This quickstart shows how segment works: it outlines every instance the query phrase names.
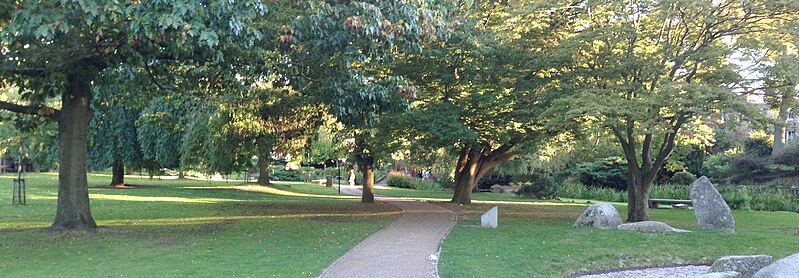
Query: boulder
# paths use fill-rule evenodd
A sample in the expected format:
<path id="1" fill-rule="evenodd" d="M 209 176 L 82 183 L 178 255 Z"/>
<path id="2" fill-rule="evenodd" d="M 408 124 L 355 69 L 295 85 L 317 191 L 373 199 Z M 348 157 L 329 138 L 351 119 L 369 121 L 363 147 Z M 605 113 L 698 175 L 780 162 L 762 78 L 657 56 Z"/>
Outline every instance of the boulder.
<path id="1" fill-rule="evenodd" d="M 733 271 L 727 271 L 725 272 L 712 272 L 697 276 L 694 276 L 694 278 L 740 278 L 742 277 L 740 273 Z"/>
<path id="2" fill-rule="evenodd" d="M 709 272 L 717 272 L 734 271 L 740 273 L 742 278 L 748 278 L 753 276 L 757 271 L 770 264 L 774 261 L 773 257 L 768 255 L 754 255 L 750 256 L 725 256 L 715 261 L 709 270 Z"/>
<path id="3" fill-rule="evenodd" d="M 635 231 L 643 233 L 663 233 L 686 232 L 690 232 L 690 231 L 679 229 L 674 228 L 665 223 L 661 222 L 653 221 L 641 221 L 643 222 L 638 222 L 622 224 L 616 227 L 621 230 L 626 230 Z"/>
<path id="4" fill-rule="evenodd" d="M 583 213 L 574 224 L 574 227 L 591 227 L 603 229 L 610 229 L 615 228 L 620 225 L 622 221 L 617 210 L 610 203 L 600 203 L 602 202 L 593 204 L 587 209 Z"/>
<path id="5" fill-rule="evenodd" d="M 733 233 L 735 228 L 735 221 L 732 216 L 730 208 L 706 176 L 702 176 L 691 185 L 691 197 L 699 228 L 703 229 L 718 230 Z"/>
<path id="6" fill-rule="evenodd" d="M 799 253 L 797 253 L 779 260 L 767 266 L 756 272 L 753 278 L 794 278 L 799 277 Z"/>

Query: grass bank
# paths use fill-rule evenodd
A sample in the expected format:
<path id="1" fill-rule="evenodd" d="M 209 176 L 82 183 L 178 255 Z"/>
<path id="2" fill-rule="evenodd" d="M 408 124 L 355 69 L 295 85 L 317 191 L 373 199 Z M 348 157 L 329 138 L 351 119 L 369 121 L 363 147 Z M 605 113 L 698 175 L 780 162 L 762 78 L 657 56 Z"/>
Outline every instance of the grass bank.
<path id="1" fill-rule="evenodd" d="M 127 177 L 127 182 L 136 186 L 128 189 L 114 189 L 104 186 L 110 183 L 110 175 L 89 174 L 92 212 L 100 228 L 94 233 L 49 233 L 44 229 L 49 226 L 54 216 L 57 193 L 57 174 L 28 174 L 28 206 L 11 206 L 11 175 L 0 175 L 0 268 L 7 277 L 45 277 L 58 275 L 63 277 L 174 276 L 316 277 L 331 263 L 365 238 L 395 220 L 399 212 L 395 207 L 383 204 L 365 206 L 358 203 L 359 198 L 339 197 L 333 189 L 299 183 L 278 185 L 274 187 L 244 186 L 234 183 L 185 180 L 153 180 Z"/>

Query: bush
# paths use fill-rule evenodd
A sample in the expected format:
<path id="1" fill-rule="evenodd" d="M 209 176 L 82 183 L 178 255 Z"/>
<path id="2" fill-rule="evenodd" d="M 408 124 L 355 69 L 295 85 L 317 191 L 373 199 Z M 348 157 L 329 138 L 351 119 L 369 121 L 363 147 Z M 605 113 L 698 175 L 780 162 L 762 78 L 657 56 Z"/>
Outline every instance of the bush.
<path id="1" fill-rule="evenodd" d="M 752 198 L 749 194 L 748 190 L 733 190 L 731 191 L 723 192 L 722 197 L 731 209 L 738 210 L 747 210 L 751 209 L 750 205 Z"/>
<path id="2" fill-rule="evenodd" d="M 783 149 L 784 150 L 772 159 L 774 163 L 782 165 L 795 167 L 799 167 L 799 143 L 793 143 L 788 145 Z"/>
<path id="3" fill-rule="evenodd" d="M 477 188 L 482 189 L 490 189 L 492 186 L 497 184 L 505 186 L 509 185 L 511 181 L 509 176 L 494 172 L 489 172 L 482 177 L 477 183 Z"/>
<path id="4" fill-rule="evenodd" d="M 767 137 L 759 137 L 755 138 L 749 138 L 745 140 L 744 145 L 744 153 L 749 156 L 757 157 L 761 158 L 766 157 L 770 157 L 772 150 L 770 139 L 769 141 Z"/>
<path id="5" fill-rule="evenodd" d="M 735 169 L 736 176 L 749 177 L 757 173 L 762 173 L 767 172 L 768 168 L 768 163 L 764 158 L 756 157 L 749 155 L 744 155 L 733 160 L 730 166 L 733 169 Z"/>
<path id="6" fill-rule="evenodd" d="M 741 155 L 735 154 L 720 153 L 718 154 L 712 155 L 707 158 L 704 163 L 704 167 L 708 174 L 709 175 L 717 177 L 725 175 L 728 171 L 729 167 L 733 160 L 737 159 Z"/>
<path id="7" fill-rule="evenodd" d="M 670 184 L 672 185 L 653 185 L 653 186 L 650 192 L 650 198 L 655 199 L 679 199 L 681 200 L 690 199 L 690 185 Z"/>
<path id="8" fill-rule="evenodd" d="M 442 189 L 441 185 L 433 181 L 428 181 L 419 179 L 411 176 L 401 171 L 393 171 L 388 173 L 388 176 L 386 180 L 386 185 L 393 187 L 412 189 L 420 190 L 433 191 L 439 191 Z"/>
<path id="9" fill-rule="evenodd" d="M 540 175 L 531 175 L 528 181 L 511 184 L 515 186 L 520 186 L 519 190 L 516 193 L 517 195 L 530 197 L 538 199 L 554 199 L 557 191 L 558 187 L 551 177 Z"/>
<path id="10" fill-rule="evenodd" d="M 304 179 L 301 171 L 295 170 L 286 170 L 281 167 L 279 168 L 273 168 L 269 174 L 270 180 L 281 181 L 300 181 L 298 182 L 304 181 Z"/>
<path id="11" fill-rule="evenodd" d="M 695 175 L 689 172 L 685 171 L 681 171 L 676 173 L 671 177 L 670 182 L 674 184 L 684 185 L 688 185 L 692 183 L 697 179 Z"/>
<path id="12" fill-rule="evenodd" d="M 386 181 L 387 186 L 402 188 L 415 189 L 415 183 L 414 179 L 405 173 L 400 171 L 393 171 L 388 174 Z"/>
<path id="13" fill-rule="evenodd" d="M 440 191 L 442 190 L 442 186 L 437 183 L 432 181 L 422 180 L 417 179 L 414 185 L 414 189 L 418 190 L 431 191 Z"/>
<path id="14" fill-rule="evenodd" d="M 612 158 L 601 159 L 594 162 L 577 164 L 573 171 L 573 175 L 579 179 L 581 183 L 591 186 L 595 186 L 615 189 L 620 190 L 626 189 L 627 186 L 626 179 L 628 169 L 626 163 L 620 157 L 610 157 Z"/>

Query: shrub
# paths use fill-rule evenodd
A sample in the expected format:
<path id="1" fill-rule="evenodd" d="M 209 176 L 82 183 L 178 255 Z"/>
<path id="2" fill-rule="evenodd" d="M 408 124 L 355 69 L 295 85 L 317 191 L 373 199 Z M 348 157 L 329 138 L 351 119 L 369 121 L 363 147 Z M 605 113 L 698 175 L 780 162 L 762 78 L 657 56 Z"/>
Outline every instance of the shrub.
<path id="1" fill-rule="evenodd" d="M 619 190 L 626 189 L 627 185 L 626 183 L 627 167 L 626 163 L 620 157 L 612 157 L 610 158 L 602 159 L 589 163 L 582 163 L 577 165 L 573 170 L 573 175 L 578 178 L 579 178 L 580 182 L 586 185 L 604 187 L 617 189 Z"/>
<path id="2" fill-rule="evenodd" d="M 751 209 L 750 205 L 752 198 L 749 194 L 748 190 L 732 190 L 721 193 L 723 198 L 727 203 L 731 209 L 738 210 L 747 210 Z"/>
<path id="3" fill-rule="evenodd" d="M 412 189 L 420 190 L 435 191 L 441 191 L 441 185 L 433 181 L 428 181 L 419 179 L 411 176 L 401 171 L 393 171 L 388 173 L 388 176 L 386 180 L 386 185 L 393 187 Z"/>
<path id="4" fill-rule="evenodd" d="M 558 188 L 551 177 L 540 175 L 533 175 L 529 177 L 531 181 L 528 181 L 512 184 L 520 186 L 519 190 L 516 193 L 517 195 L 530 197 L 538 199 L 554 199 Z"/>
<path id="5" fill-rule="evenodd" d="M 295 170 L 286 170 L 281 167 L 276 167 L 271 170 L 269 174 L 270 180 L 281 181 L 304 181 L 304 179 L 301 171 Z"/>
<path id="6" fill-rule="evenodd" d="M 771 155 L 772 149 L 770 140 L 766 137 L 758 137 L 756 138 L 749 138 L 745 140 L 744 145 L 744 153 L 749 156 L 760 157 L 760 158 L 767 157 Z"/>
<path id="7" fill-rule="evenodd" d="M 704 167 L 709 175 L 718 177 L 724 175 L 728 171 L 729 167 L 733 160 L 737 159 L 741 155 L 735 154 L 720 153 L 718 154 L 712 155 L 707 158 L 704 163 Z"/>
<path id="8" fill-rule="evenodd" d="M 442 187 L 438 183 L 431 181 L 416 179 L 414 185 L 414 189 L 418 190 L 431 191 L 441 191 Z"/>
<path id="9" fill-rule="evenodd" d="M 400 171 L 393 171 L 388 173 L 388 176 L 386 180 L 386 183 L 388 186 L 402 188 L 415 189 L 415 183 L 414 179 L 405 173 Z"/>
<path id="10" fill-rule="evenodd" d="M 768 168 L 768 164 L 766 160 L 762 158 L 749 155 L 744 155 L 733 160 L 730 165 L 735 171 L 737 176 L 749 177 L 753 174 L 766 172 Z"/>
<path id="11" fill-rule="evenodd" d="M 509 185 L 510 181 L 510 177 L 499 173 L 493 172 L 489 172 L 482 177 L 477 183 L 477 188 L 484 189 L 490 189 L 492 186 L 497 184 L 505 186 Z"/>
<path id="12" fill-rule="evenodd" d="M 688 185 L 692 183 L 697 179 L 695 175 L 689 172 L 685 171 L 681 171 L 676 173 L 671 177 L 670 182 L 674 184 L 684 185 Z"/>
<path id="13" fill-rule="evenodd" d="M 774 163 L 782 165 L 795 167 L 799 167 L 799 143 L 793 143 L 786 146 L 783 151 L 773 158 Z"/>

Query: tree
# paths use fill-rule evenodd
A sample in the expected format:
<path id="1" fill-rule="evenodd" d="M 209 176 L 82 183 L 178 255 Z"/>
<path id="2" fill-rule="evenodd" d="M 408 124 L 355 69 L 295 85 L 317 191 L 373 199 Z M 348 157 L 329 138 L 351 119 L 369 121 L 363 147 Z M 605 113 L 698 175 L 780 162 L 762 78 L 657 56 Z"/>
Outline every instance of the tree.
<path id="1" fill-rule="evenodd" d="M 266 13 L 266 6 L 258 0 L 201 2 L 195 1 L 142 1 L 118 2 L 96 1 L 18 1 L 8 5 L 9 14 L 0 22 L 2 47 L 0 54 L 0 72 L 2 79 L 23 88 L 24 103 L 0 102 L 0 109 L 46 117 L 58 122 L 60 160 L 58 204 L 52 230 L 94 229 L 96 225 L 90 211 L 86 173 L 87 136 L 92 114 L 90 108 L 93 98 L 92 87 L 94 81 L 107 70 L 122 65 L 144 68 L 154 81 L 158 81 L 156 74 L 174 72 L 178 66 L 188 67 L 195 75 L 194 84 L 224 83 L 222 73 L 234 71 L 246 56 L 240 54 L 251 46 L 260 35 L 249 26 L 252 20 Z M 61 99 L 61 109 L 44 106 L 44 99 L 59 95 Z M 208 88 L 213 86 L 190 86 L 196 88 Z"/>
<path id="2" fill-rule="evenodd" d="M 130 78 L 136 75 L 119 68 L 116 72 L 108 71 L 106 76 L 97 80 L 97 85 L 93 88 L 95 101 L 91 106 L 94 113 L 90 124 L 89 143 L 89 158 L 91 168 L 104 169 L 110 166 L 112 170 L 111 187 L 124 185 L 124 178 L 126 166 L 130 168 L 143 168 L 144 159 L 137 134 L 136 123 L 140 116 L 141 110 L 138 99 L 131 94 L 140 90 L 133 88 L 141 85 Z"/>
<path id="3" fill-rule="evenodd" d="M 553 106 L 552 113 L 559 113 L 569 119 L 579 118 L 590 124 L 599 124 L 609 129 L 619 142 L 628 163 L 628 222 L 649 220 L 648 205 L 649 192 L 658 172 L 674 150 L 676 140 L 685 125 L 699 118 L 717 117 L 721 111 L 739 111 L 749 114 L 742 98 L 731 88 L 742 79 L 728 59 L 735 50 L 745 48 L 746 38 L 774 31 L 781 21 L 796 13 L 796 3 L 781 1 L 670 1 L 625 2 L 621 1 L 587 2 L 579 13 L 578 33 L 560 45 L 573 53 L 572 78 L 563 80 L 573 87 L 572 96 Z"/>
<path id="4" fill-rule="evenodd" d="M 309 14 L 300 17 L 289 27 L 284 28 L 281 38 L 290 57 L 286 63 L 286 74 L 294 77 L 291 81 L 296 90 L 319 96 L 323 102 L 330 104 L 330 114 L 335 115 L 339 121 L 352 131 L 356 142 L 355 153 L 356 161 L 363 174 L 363 188 L 362 203 L 373 203 L 374 152 L 369 142 L 374 128 L 382 114 L 407 109 L 408 103 L 405 97 L 412 95 L 412 89 L 406 87 L 402 78 L 387 71 L 386 65 L 397 53 L 418 49 L 424 39 L 433 37 L 442 30 L 443 24 L 439 10 L 443 8 L 436 1 L 416 0 L 411 1 L 312 1 L 308 6 Z"/>
<path id="5" fill-rule="evenodd" d="M 411 54 L 396 65 L 394 70 L 406 76 L 410 84 L 419 87 L 419 97 L 413 110 L 388 126 L 401 127 L 392 135 L 420 141 L 420 145 L 447 147 L 457 156 L 454 167 L 455 178 L 453 202 L 461 204 L 471 204 L 471 195 L 480 179 L 495 166 L 532 151 L 551 136 L 559 132 L 559 128 L 551 129 L 548 123 L 551 115 L 544 112 L 558 96 L 560 88 L 553 81 L 562 63 L 561 52 L 555 47 L 572 22 L 560 12 L 568 13 L 568 8 L 564 11 L 555 8 L 562 4 L 546 1 L 483 1 L 471 6 L 465 5 L 459 16 L 454 18 L 451 33 L 447 41 L 429 43 L 421 54 Z M 557 11 L 554 15 L 548 11 Z"/>

